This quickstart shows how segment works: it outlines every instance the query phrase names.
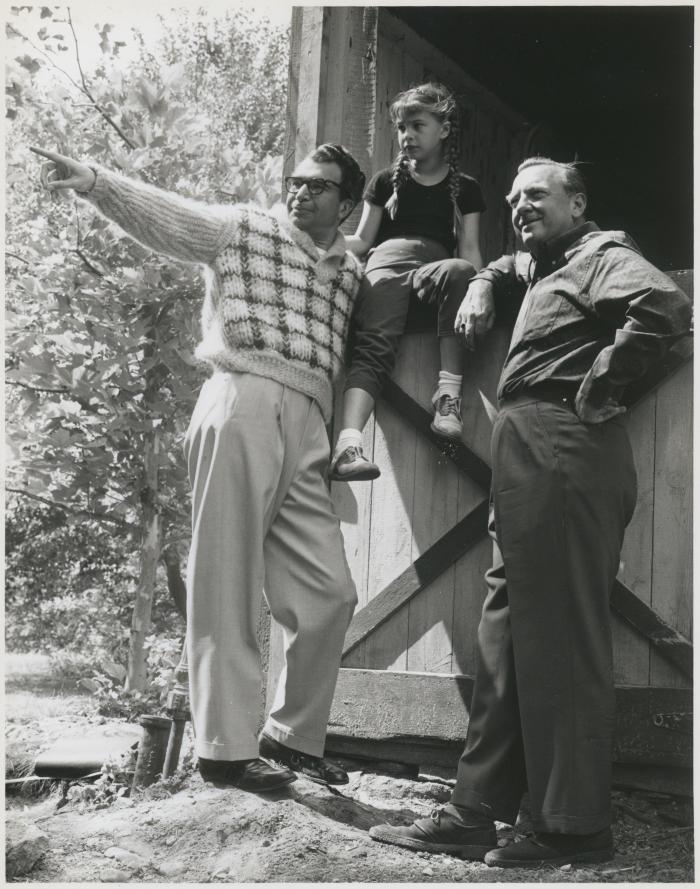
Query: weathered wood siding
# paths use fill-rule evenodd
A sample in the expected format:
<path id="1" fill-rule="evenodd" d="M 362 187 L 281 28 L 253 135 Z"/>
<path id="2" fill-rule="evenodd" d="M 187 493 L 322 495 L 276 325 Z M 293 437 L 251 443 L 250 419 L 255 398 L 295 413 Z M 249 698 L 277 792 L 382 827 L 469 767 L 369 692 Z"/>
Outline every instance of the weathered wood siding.
<path id="1" fill-rule="evenodd" d="M 342 141 L 357 156 L 368 175 L 389 164 L 396 149 L 387 107 L 398 91 L 428 78 L 441 79 L 459 95 L 465 112 L 463 167 L 481 182 L 488 207 L 482 222 L 482 251 L 487 262 L 510 246 L 510 224 L 503 199 L 522 154 L 527 123 L 386 10 L 373 7 L 294 9 L 286 169 L 320 141 Z M 364 451 L 380 465 L 383 475 L 374 483 L 333 484 L 332 495 L 342 526 L 347 556 L 358 589 L 360 610 L 485 497 L 486 491 L 456 468 L 382 400 L 364 432 Z M 687 639 L 692 637 L 691 611 L 692 371 L 689 363 L 641 401 L 627 416 L 639 478 L 639 504 L 625 539 L 619 579 Z M 485 592 L 483 575 L 491 562 L 491 544 L 486 536 L 346 656 L 343 667 L 469 675 L 474 673 L 476 632 Z M 463 395 L 466 443 L 487 462 L 497 380 L 508 346 L 509 330 L 498 326 L 475 353 L 468 355 Z M 683 686 L 689 683 L 620 618 L 614 616 L 615 678 L 619 686 Z M 423 406 L 429 407 L 438 372 L 438 342 L 433 334 L 415 333 L 403 337 L 393 379 Z M 680 282 L 691 290 L 692 274 Z M 353 232 L 358 213 L 346 225 Z"/>

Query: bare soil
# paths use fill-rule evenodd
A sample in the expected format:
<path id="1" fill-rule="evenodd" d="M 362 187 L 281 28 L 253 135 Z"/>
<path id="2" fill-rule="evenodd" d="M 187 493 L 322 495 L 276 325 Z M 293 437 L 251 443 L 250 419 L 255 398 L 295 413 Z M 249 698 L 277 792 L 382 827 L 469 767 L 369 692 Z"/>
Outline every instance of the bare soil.
<path id="1" fill-rule="evenodd" d="M 394 883 L 463 882 L 693 882 L 692 811 L 689 801 L 659 793 L 614 791 L 616 856 L 613 861 L 596 866 L 507 871 L 447 856 L 416 853 L 371 841 L 366 830 L 381 822 L 407 823 L 448 801 L 452 780 L 446 774 L 409 776 L 388 765 L 344 761 L 350 773 L 350 783 L 342 788 L 327 788 L 302 778 L 276 795 L 258 796 L 236 790 L 218 790 L 204 783 L 191 766 L 191 738 L 186 738 L 183 770 L 174 779 L 109 803 L 67 801 L 61 785 L 43 786 L 43 795 L 30 796 L 30 784 L 20 794 L 7 795 L 7 820 L 35 823 L 49 838 L 49 850 L 21 882 L 145 882 L 149 883 L 264 882 L 390 882 Z M 92 726 L 99 721 L 92 698 L 52 684 L 44 669 L 17 660 L 7 674 L 8 773 L 18 769 L 48 742 L 79 725 Z M 500 844 L 513 840 L 514 829 L 501 824 L 498 831 Z M 518 832 L 527 832 L 527 816 L 518 824 Z"/>

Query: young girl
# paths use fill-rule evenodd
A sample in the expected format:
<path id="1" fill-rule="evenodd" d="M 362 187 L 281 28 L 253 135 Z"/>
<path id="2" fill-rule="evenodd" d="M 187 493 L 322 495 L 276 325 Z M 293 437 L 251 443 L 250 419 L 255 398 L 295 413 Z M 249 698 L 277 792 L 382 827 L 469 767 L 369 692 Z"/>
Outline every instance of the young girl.
<path id="1" fill-rule="evenodd" d="M 389 111 L 398 136 L 399 152 L 393 166 L 374 175 L 365 191 L 363 212 L 355 235 L 346 239 L 349 247 L 360 256 L 371 249 L 365 270 L 364 291 L 360 294 L 351 367 L 346 381 L 340 433 L 331 464 L 330 477 L 335 480 L 370 480 L 380 475 L 380 469 L 363 456 L 361 444 L 362 432 L 384 384 L 393 369 L 398 343 L 408 319 L 437 321 L 441 368 L 433 403 L 436 412 L 430 428 L 445 438 L 459 440 L 462 432 L 461 403 L 463 344 L 454 331 L 455 317 L 467 290 L 468 280 L 483 266 L 479 248 L 479 217 L 485 206 L 478 182 L 458 170 L 459 144 L 458 109 L 454 97 L 441 84 L 428 83 L 398 94 Z"/>

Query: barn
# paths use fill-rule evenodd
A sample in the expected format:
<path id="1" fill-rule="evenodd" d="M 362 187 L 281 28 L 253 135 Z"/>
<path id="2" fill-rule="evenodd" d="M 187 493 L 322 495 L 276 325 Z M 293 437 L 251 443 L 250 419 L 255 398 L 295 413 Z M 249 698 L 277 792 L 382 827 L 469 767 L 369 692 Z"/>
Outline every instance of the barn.
<path id="1" fill-rule="evenodd" d="M 692 7 L 295 7 L 292 22 L 285 171 L 320 141 L 343 142 L 370 175 L 390 163 L 396 149 L 388 117 L 388 106 L 397 91 L 430 78 L 442 81 L 457 95 L 463 112 L 462 167 L 480 181 L 488 207 L 482 222 L 482 252 L 487 262 L 513 247 L 504 198 L 519 160 L 533 154 L 589 161 L 594 218 L 603 227 L 629 230 L 651 260 L 670 273 L 688 293 L 692 288 Z M 462 444 L 444 448 L 430 431 L 428 407 L 438 364 L 437 339 L 429 332 L 414 329 L 404 336 L 394 376 L 364 433 L 364 449 L 382 468 L 382 477 L 371 483 L 333 484 L 332 491 L 360 601 L 346 638 L 344 658 L 330 721 L 327 751 L 426 765 L 454 766 L 461 751 L 468 721 L 476 637 L 491 552 L 486 532 L 489 480 L 489 443 L 497 380 L 510 337 L 509 318 L 503 317 L 468 363 L 463 394 L 465 429 Z M 617 699 L 615 779 L 625 785 L 688 789 L 692 755 L 692 539 L 692 346 L 690 339 L 674 349 L 661 370 L 627 393 L 627 417 L 639 478 L 639 505 L 626 537 L 619 575 L 612 595 Z M 270 645 L 270 672 L 280 669 L 276 645 Z M 358 210 L 345 227 L 354 232 Z"/>

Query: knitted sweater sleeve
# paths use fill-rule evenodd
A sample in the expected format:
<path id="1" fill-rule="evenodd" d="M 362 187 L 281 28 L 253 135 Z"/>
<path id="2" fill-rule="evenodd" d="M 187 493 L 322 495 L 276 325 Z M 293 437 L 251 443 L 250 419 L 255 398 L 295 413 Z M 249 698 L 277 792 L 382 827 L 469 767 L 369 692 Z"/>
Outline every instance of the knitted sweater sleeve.
<path id="1" fill-rule="evenodd" d="M 101 213 L 116 223 L 131 237 L 154 250 L 184 261 L 210 264 L 231 238 L 236 225 L 236 210 L 232 207 L 221 207 L 191 200 L 100 168 L 96 168 L 96 181 L 91 191 L 80 195 L 94 204 Z"/>

